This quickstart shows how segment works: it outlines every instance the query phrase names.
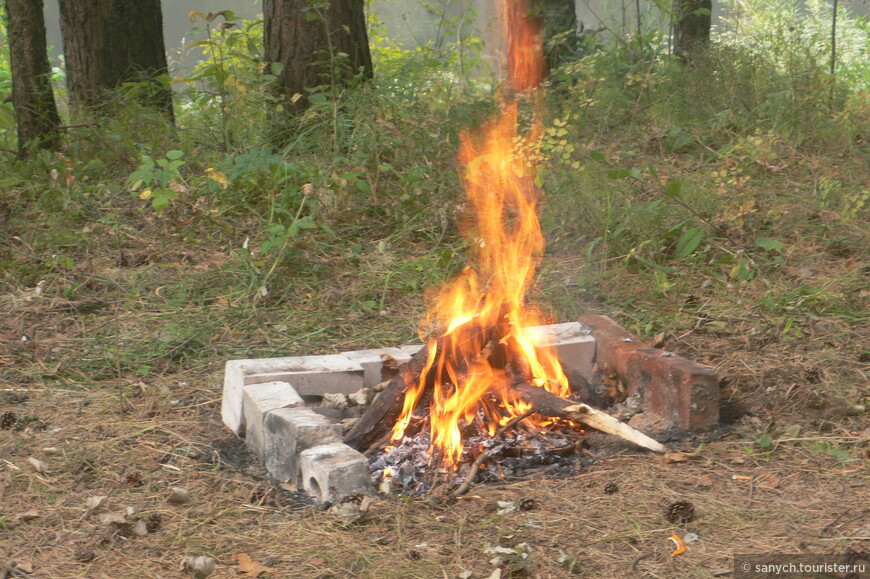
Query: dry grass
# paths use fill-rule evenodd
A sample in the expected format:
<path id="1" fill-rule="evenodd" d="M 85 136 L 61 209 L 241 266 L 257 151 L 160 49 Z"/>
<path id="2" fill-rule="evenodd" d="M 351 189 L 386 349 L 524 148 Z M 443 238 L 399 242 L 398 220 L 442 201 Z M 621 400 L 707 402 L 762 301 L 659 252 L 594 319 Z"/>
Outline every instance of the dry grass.
<path id="1" fill-rule="evenodd" d="M 34 567 L 33 577 L 59 578 L 178 577 L 180 561 L 190 554 L 211 554 L 219 561 L 214 577 L 237 577 L 239 572 L 234 556 L 243 552 L 270 569 L 263 577 L 457 577 L 463 570 L 485 578 L 494 570 L 488 546 L 527 549 L 528 559 L 504 562 L 516 577 L 711 577 L 730 568 L 733 553 L 835 553 L 868 548 L 870 513 L 867 509 L 868 433 L 860 417 L 849 417 L 846 406 L 830 403 L 814 410 L 813 390 L 833 383 L 837 362 L 810 348 L 799 352 L 781 344 L 762 353 L 747 348 L 739 334 L 724 338 L 700 331 L 683 334 L 668 347 L 706 356 L 733 380 L 729 386 L 745 414 L 705 446 L 688 440 L 681 449 L 692 453 L 689 461 L 670 464 L 660 457 L 631 451 L 600 460 L 579 474 L 563 479 L 538 478 L 476 488 L 452 505 L 397 498 L 376 502 L 364 520 L 348 527 L 266 480 L 262 469 L 220 423 L 217 396 L 221 375 L 215 370 L 179 373 L 150 384 L 127 380 L 96 383 L 42 384 L 36 375 L 28 387 L 3 387 L 2 410 L 16 417 L 0 434 L 2 453 L 0 496 L 4 558 Z M 88 515 L 88 497 L 107 495 L 110 513 L 132 508 L 128 525 L 102 522 L 98 512 Z M 692 522 L 673 524 L 666 519 L 667 506 L 676 501 L 690 501 L 697 516 Z M 671 558 L 671 534 L 697 533 L 700 539 L 684 554 Z M 497 501 L 531 500 L 532 509 L 499 516 Z M 171 486 L 187 487 L 193 500 L 180 506 L 167 503 Z M 809 385 L 797 375 L 814 368 L 820 372 L 817 386 Z M 147 523 L 147 535 L 133 534 L 131 524 L 140 519 Z M 40 473 L 29 457 L 44 461 L 46 471 Z M 619 487 L 612 495 L 603 490 L 610 483 Z"/>
<path id="2" fill-rule="evenodd" d="M 632 330 L 639 331 L 650 317 L 637 314 L 645 308 L 656 311 L 664 347 L 715 367 L 723 376 L 724 428 L 706 440 L 694 439 L 675 445 L 692 456 L 680 464 L 630 450 L 600 460 L 569 478 L 538 478 L 480 487 L 449 506 L 396 498 L 376 502 L 362 521 L 347 527 L 299 497 L 274 486 L 238 440 L 228 434 L 219 417 L 221 366 L 226 358 L 273 353 L 308 353 L 381 345 L 410 336 L 419 305 L 408 290 L 390 292 L 390 316 L 365 315 L 343 297 L 364 294 L 366 281 L 343 274 L 344 262 L 320 280 L 296 281 L 297 301 L 240 310 L 209 292 L 209 277 L 155 265 L 125 274 L 143 289 L 132 300 L 111 284 L 51 277 L 39 296 L 33 288 L 7 285 L 0 325 L 5 348 L 0 354 L 0 413 L 8 418 L 0 434 L 0 540 L 3 560 L 33 567 L 33 578 L 184 577 L 179 566 L 186 555 L 211 554 L 218 562 L 214 577 L 239 577 L 238 554 L 245 554 L 269 569 L 262 577 L 457 577 L 465 571 L 487 578 L 495 568 L 486 548 L 499 545 L 529 554 L 502 563 L 513 577 L 713 577 L 730 570 L 734 553 L 866 553 L 870 532 L 867 482 L 870 435 L 859 407 L 868 403 L 864 368 L 870 343 L 867 327 L 843 317 L 801 313 L 802 334 L 782 331 L 788 311 L 756 307 L 772 289 L 786 294 L 789 278 L 772 278 L 735 285 L 732 292 L 700 293 L 695 304 L 684 303 L 701 280 L 686 279 L 670 291 L 676 299 L 645 297 L 644 281 L 627 274 L 601 279 L 598 293 L 629 292 L 644 300 L 631 310 L 580 301 L 577 290 L 560 282 L 587 275 L 585 260 L 563 254 L 548 257 L 539 291 L 552 300 L 562 322 L 582 312 L 607 311 Z M 818 278 L 837 280 L 850 266 L 850 257 L 814 261 Z M 675 500 L 693 503 L 697 519 L 687 523 L 669 523 L 665 511 Z M 108 496 L 108 513 L 118 513 L 120 523 L 101 521 L 100 512 L 88 513 L 89 497 Z M 699 534 L 686 553 L 672 558 L 671 534 Z M 533 509 L 498 515 L 498 501 L 530 500 Z M 174 506 L 166 501 L 176 485 L 190 490 L 191 502 Z M 196 285 L 203 304 L 187 303 L 176 295 Z M 136 377 L 137 362 L 154 364 L 147 375 Z M 192 259 L 191 268 L 218 258 L 204 254 Z M 144 520 L 147 534 L 135 534 L 133 524 Z M 825 299 L 839 299 L 832 283 Z"/>

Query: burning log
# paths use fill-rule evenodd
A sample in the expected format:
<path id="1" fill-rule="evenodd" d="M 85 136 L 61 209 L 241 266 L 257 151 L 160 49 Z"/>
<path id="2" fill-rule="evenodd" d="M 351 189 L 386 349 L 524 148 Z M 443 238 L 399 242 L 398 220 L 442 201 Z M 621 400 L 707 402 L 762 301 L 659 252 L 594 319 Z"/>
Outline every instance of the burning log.
<path id="1" fill-rule="evenodd" d="M 353 427 L 345 434 L 344 442 L 363 453 L 382 443 L 386 443 L 390 432 L 402 411 L 405 396 L 409 388 L 418 383 L 426 366 L 428 357 L 428 347 L 424 346 L 412 356 L 410 360 L 401 366 L 397 375 L 392 378 L 384 390 L 376 397 Z M 581 401 L 593 403 L 601 399 L 592 386 L 583 376 L 571 376 L 571 386 L 575 396 Z M 541 389 L 527 384 L 528 388 L 542 391 L 549 397 L 537 396 L 543 400 L 541 406 L 550 412 L 541 410 L 535 412 L 550 417 L 561 417 L 555 409 L 559 404 L 551 399 L 564 402 L 563 406 L 578 404 L 549 393 Z M 501 349 L 497 348 L 490 354 L 489 359 L 503 355 Z M 614 427 L 598 429 L 613 434 Z M 427 379 L 426 392 L 430 390 L 431 375 Z M 442 341 L 439 337 L 436 346 L 440 352 Z M 514 365 L 519 365 L 516 360 L 512 360 Z M 486 344 L 491 344 L 493 340 L 487 340 Z M 577 418 L 576 422 L 586 422 Z M 622 426 L 631 430 L 627 425 Z M 590 423 L 586 424 L 598 428 Z"/>
<path id="2" fill-rule="evenodd" d="M 663 453 L 668 451 L 663 445 L 626 424 L 611 416 L 584 403 L 579 403 L 559 397 L 543 389 L 526 383 L 514 386 L 515 393 L 539 414 L 553 418 L 561 418 L 581 423 L 601 431 L 618 437 L 653 451 Z"/>
<path id="3" fill-rule="evenodd" d="M 426 365 L 428 354 L 428 348 L 424 347 L 413 355 L 410 360 L 401 366 L 398 374 L 391 379 L 387 386 L 373 401 L 351 430 L 347 432 L 344 438 L 344 442 L 357 450 L 364 451 L 380 440 L 392 429 L 395 422 L 400 415 L 407 390 L 417 382 Z"/>
<path id="4" fill-rule="evenodd" d="M 408 389 L 420 380 L 428 358 L 428 347 L 423 347 L 404 365 L 383 391 L 372 403 L 356 424 L 345 436 L 345 443 L 361 451 L 365 451 L 383 441 L 392 429 L 402 410 L 404 399 Z M 667 451 L 663 445 L 615 418 L 583 402 L 578 402 L 563 398 L 526 382 L 520 382 L 510 387 L 516 397 L 530 405 L 536 414 L 552 418 L 559 418 L 581 423 L 653 451 L 662 453 Z M 591 389 L 582 388 L 579 396 L 586 401 L 592 396 Z M 440 340 L 436 347 L 440 347 Z"/>

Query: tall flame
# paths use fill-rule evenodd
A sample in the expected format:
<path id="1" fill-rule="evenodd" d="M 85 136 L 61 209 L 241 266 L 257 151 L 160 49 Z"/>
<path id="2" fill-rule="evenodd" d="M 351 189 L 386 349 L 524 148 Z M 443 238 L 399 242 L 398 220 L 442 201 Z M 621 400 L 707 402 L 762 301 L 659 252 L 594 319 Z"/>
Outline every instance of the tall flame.
<path id="1" fill-rule="evenodd" d="M 538 204 L 534 164 L 520 152 L 536 152 L 543 131 L 537 113 L 525 135 L 518 132 L 518 102 L 508 95 L 500 102 L 500 114 L 483 128 L 480 135 L 463 134 L 460 152 L 466 192 L 475 217 L 462 227 L 472 249 L 475 266 L 467 268 L 441 290 L 430 316 L 442 320 L 446 329 L 438 339 L 429 339 L 427 363 L 417 384 L 407 391 L 402 413 L 393 430 L 393 440 L 402 439 L 418 404 L 428 402 L 432 445 L 439 453 L 443 464 L 456 465 L 463 451 L 462 427 L 482 420 L 489 435 L 494 435 L 498 426 L 525 412 L 527 407 L 512 396 L 510 387 L 517 378 L 561 395 L 568 395 L 567 379 L 553 351 L 536 347 L 525 328 L 543 323 L 541 314 L 523 303 L 545 245 L 538 219 Z M 502 0 L 508 46 L 508 84 L 514 93 L 528 93 L 531 98 L 543 77 L 543 61 L 539 29 L 526 18 L 527 1 Z"/>

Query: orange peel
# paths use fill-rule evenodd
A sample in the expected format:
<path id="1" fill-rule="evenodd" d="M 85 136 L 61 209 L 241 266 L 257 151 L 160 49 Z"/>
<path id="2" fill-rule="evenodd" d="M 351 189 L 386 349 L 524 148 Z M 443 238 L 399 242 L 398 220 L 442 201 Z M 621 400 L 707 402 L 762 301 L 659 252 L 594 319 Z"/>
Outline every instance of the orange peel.
<path id="1" fill-rule="evenodd" d="M 679 535 L 674 534 L 668 538 L 673 541 L 678 548 L 670 554 L 670 557 L 675 557 L 686 552 L 687 551 L 687 547 Z"/>

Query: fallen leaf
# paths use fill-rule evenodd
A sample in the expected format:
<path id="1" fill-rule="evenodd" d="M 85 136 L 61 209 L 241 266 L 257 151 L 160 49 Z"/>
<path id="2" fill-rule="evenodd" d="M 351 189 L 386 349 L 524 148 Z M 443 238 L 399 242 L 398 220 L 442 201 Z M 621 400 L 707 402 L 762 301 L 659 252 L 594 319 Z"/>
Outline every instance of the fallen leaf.
<path id="1" fill-rule="evenodd" d="M 714 486 L 714 482 L 712 477 L 708 474 L 704 474 L 698 478 L 696 484 L 700 487 L 710 487 Z"/>
<path id="2" fill-rule="evenodd" d="M 221 172 L 213 168 L 208 168 L 204 171 L 208 177 L 213 180 L 219 185 L 221 189 L 227 189 L 229 182 L 227 177 Z"/>
<path id="3" fill-rule="evenodd" d="M 309 561 L 310 566 L 311 565 L 318 566 L 325 564 L 325 559 L 321 558 L 314 558 Z"/>
<path id="4" fill-rule="evenodd" d="M 501 516 L 512 512 L 516 510 L 516 504 L 511 501 L 497 501 L 498 508 L 497 515 Z"/>
<path id="5" fill-rule="evenodd" d="M 108 496 L 90 496 L 86 501 L 86 505 L 88 510 L 85 516 L 87 517 L 93 515 L 98 511 L 106 507 L 108 500 Z"/>
<path id="6" fill-rule="evenodd" d="M 776 475 L 772 474 L 762 475 L 757 483 L 757 487 L 773 490 L 779 488 L 780 484 L 779 479 Z"/>
<path id="7" fill-rule="evenodd" d="M 22 521 L 28 521 L 33 520 L 39 517 L 40 513 L 38 509 L 32 508 L 20 514 L 16 517 Z"/>
<path id="8" fill-rule="evenodd" d="M 23 572 L 30 575 L 33 571 L 33 564 L 28 561 L 17 561 L 14 568 Z"/>
<path id="9" fill-rule="evenodd" d="M 686 453 L 680 452 L 667 452 L 664 456 L 666 464 L 685 462 L 690 459 L 690 455 Z"/>
<path id="10" fill-rule="evenodd" d="M 255 578 L 262 574 L 271 570 L 258 562 L 253 560 L 247 553 L 240 553 L 233 556 L 231 559 L 237 562 L 239 572 L 244 573 L 246 577 Z"/>
<path id="11" fill-rule="evenodd" d="M 105 525 L 115 524 L 118 525 L 123 525 L 127 523 L 127 514 L 122 511 L 116 511 L 112 512 L 105 512 L 100 514 L 99 517 L 100 522 Z"/>
<path id="12" fill-rule="evenodd" d="M 34 468 L 38 473 L 43 474 L 48 470 L 47 464 L 45 462 L 34 457 L 29 457 L 27 460 Z"/>

